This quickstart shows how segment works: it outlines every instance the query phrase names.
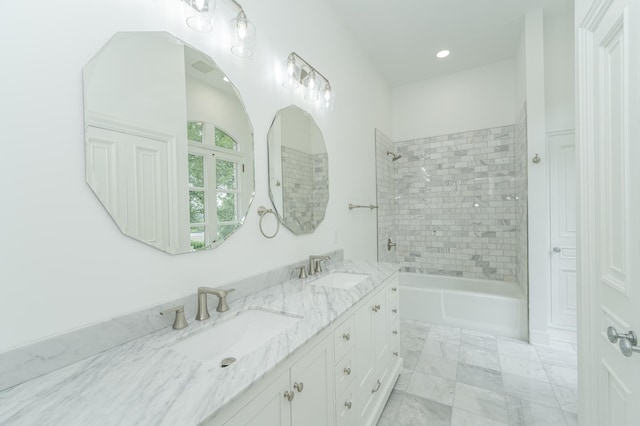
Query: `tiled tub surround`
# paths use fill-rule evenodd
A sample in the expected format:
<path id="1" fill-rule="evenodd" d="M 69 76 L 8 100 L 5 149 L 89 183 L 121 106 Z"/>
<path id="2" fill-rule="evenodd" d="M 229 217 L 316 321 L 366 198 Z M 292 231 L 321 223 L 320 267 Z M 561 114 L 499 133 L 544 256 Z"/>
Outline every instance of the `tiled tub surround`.
<path id="1" fill-rule="evenodd" d="M 397 247 L 392 247 L 390 251 L 387 246 L 388 238 L 397 243 L 396 208 L 394 175 L 395 175 L 394 167 L 397 162 L 393 162 L 391 156 L 387 155 L 387 152 L 394 152 L 395 148 L 392 141 L 381 132 L 376 130 L 375 134 L 376 152 L 376 165 L 377 211 L 377 228 L 378 236 L 377 240 L 378 248 L 378 260 L 382 262 L 396 262 Z"/>
<path id="2" fill-rule="evenodd" d="M 187 318 L 193 318 L 197 311 L 197 297 L 195 293 L 179 299 L 153 306 L 143 310 L 111 319 L 103 322 L 12 350 L 0 354 L 0 391 L 82 360 L 111 348 L 142 337 L 171 325 L 173 321 L 172 316 L 160 316 L 159 312 L 177 305 L 184 305 Z M 308 261 L 304 260 L 231 283 L 214 281 L 194 283 L 194 293 L 198 286 L 221 287 L 232 287 L 237 290 L 228 296 L 230 305 L 250 294 L 281 283 L 297 276 L 298 272 L 297 267 L 307 265 Z M 330 257 L 330 263 L 343 261 L 343 250 L 327 253 Z"/>
<path id="3" fill-rule="evenodd" d="M 515 156 L 514 125 L 399 142 L 395 143 L 395 148 L 402 157 L 397 161 L 395 177 L 398 262 L 404 271 L 457 276 L 515 282 L 517 271 L 516 200 L 517 194 Z"/>
<path id="4" fill-rule="evenodd" d="M 221 314 L 213 312 L 211 320 L 199 322 L 189 317 L 190 327 L 177 331 L 167 328 L 117 347 L 0 393 L 0 425 L 46 424 L 85 425 L 99 424 L 127 425 L 131 424 L 154 425 L 166 424 L 195 425 L 213 416 L 226 404 L 248 389 L 259 379 L 334 321 L 397 271 L 397 265 L 349 261 L 331 263 L 331 270 L 366 274 L 370 277 L 347 291 L 309 285 L 309 280 L 292 279 L 231 302 L 231 311 Z M 231 317 L 249 308 L 260 308 L 304 317 L 297 325 L 251 354 L 239 359 L 232 367 L 222 369 L 217 365 L 192 361 L 167 347 L 179 338 L 202 329 L 213 326 L 216 320 Z"/>
<path id="5" fill-rule="evenodd" d="M 295 234 L 311 233 L 323 219 L 328 199 L 328 158 L 327 153 L 311 154 L 283 146 L 281 150 L 282 166 L 283 183 L 283 221 Z"/>

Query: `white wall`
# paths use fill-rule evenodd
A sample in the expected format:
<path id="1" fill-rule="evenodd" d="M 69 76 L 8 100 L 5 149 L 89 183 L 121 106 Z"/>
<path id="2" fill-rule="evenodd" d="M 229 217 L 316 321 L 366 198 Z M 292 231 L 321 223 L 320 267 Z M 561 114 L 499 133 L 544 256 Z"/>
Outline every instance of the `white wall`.
<path id="1" fill-rule="evenodd" d="M 393 140 L 399 141 L 514 124 L 516 115 L 516 61 L 506 60 L 485 66 L 429 79 L 397 87 L 392 91 L 393 119 Z"/>
<path id="2" fill-rule="evenodd" d="M 3 37 L 3 66 L 0 70 L 0 128 L 5 142 L 0 164 L 4 179 L 0 180 L 2 240 L 0 262 L 0 309 L 7 320 L 0 325 L 0 351 L 193 293 L 198 285 L 220 285 L 295 261 L 306 255 L 343 247 L 347 258 L 376 260 L 376 217 L 373 212 L 349 212 L 347 204 L 375 202 L 374 128 L 391 133 L 391 91 L 335 18 L 329 6 L 320 0 L 297 2 L 283 0 L 242 2 L 246 12 L 257 28 L 258 38 L 255 55 L 247 60 L 230 55 L 225 27 L 235 13 L 224 1 L 218 2 L 215 30 L 202 35 L 185 27 L 180 2 L 173 0 L 113 0 L 109 2 L 92 2 L 90 7 L 80 7 L 77 1 L 39 2 L 37 8 L 27 2 L 1 2 L 0 23 Z M 165 30 L 210 55 L 239 89 L 254 127 L 256 159 L 256 196 L 245 225 L 218 249 L 172 256 L 121 235 L 84 180 L 83 114 L 81 69 L 116 31 L 152 31 Z M 294 102 L 312 113 L 323 132 L 330 158 L 330 199 L 325 220 L 314 234 L 297 237 L 282 227 L 278 236 L 270 241 L 259 234 L 257 206 L 268 205 L 266 134 L 276 111 Z M 338 96 L 334 112 L 324 112 L 304 101 L 301 94 L 286 91 L 278 82 L 279 66 L 294 49 L 327 76 Z"/>
<path id="3" fill-rule="evenodd" d="M 564 14 L 544 16 L 544 49 L 546 122 L 547 132 L 571 129 L 575 128 L 574 119 L 575 112 L 574 103 L 574 32 L 573 15 L 570 11 Z"/>

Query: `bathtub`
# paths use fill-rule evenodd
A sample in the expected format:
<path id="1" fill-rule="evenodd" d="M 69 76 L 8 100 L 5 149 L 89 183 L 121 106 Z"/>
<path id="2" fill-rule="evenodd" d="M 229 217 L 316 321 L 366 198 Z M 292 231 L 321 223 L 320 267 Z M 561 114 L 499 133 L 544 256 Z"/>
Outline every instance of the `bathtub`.
<path id="1" fill-rule="evenodd" d="M 413 273 L 400 273 L 400 314 L 402 319 L 413 320 L 445 325 L 479 331 L 497 335 L 527 340 L 528 317 L 526 300 L 517 284 L 505 282 Z"/>

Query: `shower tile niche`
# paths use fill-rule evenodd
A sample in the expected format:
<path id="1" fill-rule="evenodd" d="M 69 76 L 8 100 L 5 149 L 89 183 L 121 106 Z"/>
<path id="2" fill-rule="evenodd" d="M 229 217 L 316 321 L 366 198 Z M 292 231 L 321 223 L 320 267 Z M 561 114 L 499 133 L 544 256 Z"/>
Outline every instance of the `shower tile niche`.
<path id="1" fill-rule="evenodd" d="M 522 200 L 526 195 L 526 180 L 522 184 L 522 166 L 515 162 L 522 157 L 516 154 L 516 132 L 521 122 L 516 124 L 467 132 L 389 143 L 380 135 L 376 134 L 376 146 L 378 173 L 378 201 L 381 206 L 379 214 L 379 253 L 384 253 L 380 246 L 386 241 L 385 232 L 394 235 L 397 240 L 396 260 L 404 271 L 516 282 L 518 278 L 518 250 L 523 244 L 518 230 L 522 225 Z M 385 145 L 402 156 L 395 162 L 384 155 Z M 393 174 L 393 198 L 386 181 Z"/>

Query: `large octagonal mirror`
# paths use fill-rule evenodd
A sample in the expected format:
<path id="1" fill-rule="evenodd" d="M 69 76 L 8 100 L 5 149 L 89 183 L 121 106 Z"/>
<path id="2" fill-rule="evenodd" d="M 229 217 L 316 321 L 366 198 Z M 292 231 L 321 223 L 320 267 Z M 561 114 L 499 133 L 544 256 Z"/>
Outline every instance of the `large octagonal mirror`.
<path id="1" fill-rule="evenodd" d="M 269 184 L 271 200 L 282 223 L 296 235 L 313 233 L 324 218 L 329 197 L 328 174 L 328 157 L 322 133 L 311 115 L 298 107 L 292 105 L 277 112 L 268 135 L 269 175 Z"/>
<path id="2" fill-rule="evenodd" d="M 83 69 L 85 126 L 86 178 L 89 185 L 124 234 L 169 253 L 180 253 L 215 247 L 231 236 L 243 223 L 254 195 L 254 160 L 252 127 L 238 92 L 211 58 L 167 33 L 161 32 L 129 32 L 116 34 Z"/>

